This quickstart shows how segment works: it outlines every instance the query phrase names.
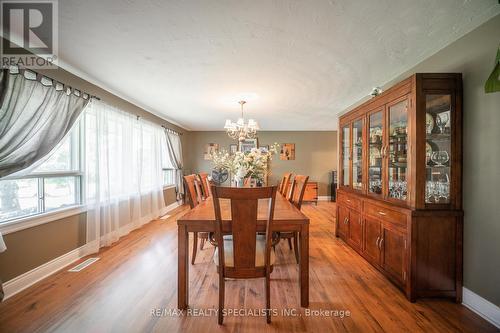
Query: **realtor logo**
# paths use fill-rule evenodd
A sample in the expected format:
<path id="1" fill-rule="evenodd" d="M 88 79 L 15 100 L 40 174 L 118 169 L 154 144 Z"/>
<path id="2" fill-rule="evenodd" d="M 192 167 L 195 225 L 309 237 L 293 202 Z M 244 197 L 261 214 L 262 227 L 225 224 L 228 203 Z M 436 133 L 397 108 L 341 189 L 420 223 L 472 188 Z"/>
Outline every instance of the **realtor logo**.
<path id="1" fill-rule="evenodd" d="M 1 61 L 1 67 L 6 68 L 15 65 L 27 68 L 53 68 L 56 66 L 58 41 L 57 16 L 57 0 L 21 1 L 10 0 L 1 1 L 0 12 L 2 34 Z"/>

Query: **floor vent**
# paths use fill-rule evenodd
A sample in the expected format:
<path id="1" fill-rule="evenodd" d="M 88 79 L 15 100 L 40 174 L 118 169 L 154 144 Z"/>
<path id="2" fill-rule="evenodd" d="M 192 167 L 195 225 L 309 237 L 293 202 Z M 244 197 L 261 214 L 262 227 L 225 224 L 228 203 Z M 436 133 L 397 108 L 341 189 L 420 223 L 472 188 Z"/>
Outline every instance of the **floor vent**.
<path id="1" fill-rule="evenodd" d="M 159 218 L 162 220 L 165 220 L 171 217 L 171 215 L 165 215 Z"/>
<path id="2" fill-rule="evenodd" d="M 67 271 L 70 272 L 78 272 L 84 269 L 89 266 L 101 258 L 90 258 L 86 260 L 74 267 Z"/>

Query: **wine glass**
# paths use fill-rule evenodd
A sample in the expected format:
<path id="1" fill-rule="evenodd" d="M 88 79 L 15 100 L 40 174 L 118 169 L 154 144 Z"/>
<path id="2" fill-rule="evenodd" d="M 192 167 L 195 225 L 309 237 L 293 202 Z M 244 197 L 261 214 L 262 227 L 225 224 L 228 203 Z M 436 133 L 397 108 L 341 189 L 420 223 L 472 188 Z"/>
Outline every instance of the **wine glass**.
<path id="1" fill-rule="evenodd" d="M 430 181 L 428 181 L 426 182 L 426 186 L 425 199 L 426 203 L 430 203 L 432 202 L 431 198 L 432 199 L 434 195 L 434 182 Z"/>
<path id="2" fill-rule="evenodd" d="M 443 167 L 446 165 L 443 165 L 449 161 L 449 155 L 447 151 L 435 151 L 437 152 L 433 152 L 431 156 L 431 161 L 435 163 L 436 165 L 436 167 Z"/>
<path id="3" fill-rule="evenodd" d="M 447 112 L 437 115 L 436 120 L 436 124 L 440 129 L 441 134 L 444 134 L 444 130 L 447 123 L 449 119 L 449 116 Z"/>
<path id="4" fill-rule="evenodd" d="M 449 183 L 443 182 L 440 183 L 439 199 L 444 199 L 444 202 L 448 202 L 449 200 Z"/>

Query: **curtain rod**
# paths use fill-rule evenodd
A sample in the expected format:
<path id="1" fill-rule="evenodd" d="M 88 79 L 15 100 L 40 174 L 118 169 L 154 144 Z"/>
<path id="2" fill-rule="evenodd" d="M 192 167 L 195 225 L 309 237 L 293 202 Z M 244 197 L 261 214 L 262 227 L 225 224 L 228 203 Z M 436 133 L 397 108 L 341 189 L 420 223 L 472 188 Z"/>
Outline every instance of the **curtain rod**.
<path id="1" fill-rule="evenodd" d="M 182 133 L 167 127 L 163 125 L 160 125 L 165 131 L 181 136 L 184 134 Z M 141 119 L 142 117 L 143 116 L 136 115 L 137 120 Z"/>
<path id="2" fill-rule="evenodd" d="M 176 131 L 170 128 L 166 127 L 163 125 L 160 126 L 165 129 L 168 132 L 172 132 L 170 133 L 176 134 L 182 136 L 183 134 L 183 133 Z"/>
<path id="3" fill-rule="evenodd" d="M 30 80 L 35 80 L 43 84 L 43 82 L 41 82 L 42 78 L 46 78 L 52 81 L 53 86 L 56 87 L 55 83 L 59 83 L 63 85 L 63 87 L 69 88 L 74 91 L 76 90 L 76 91 L 81 94 L 76 96 L 81 97 L 85 99 L 83 96 L 84 94 L 88 95 L 88 101 L 92 98 L 94 98 L 101 101 L 100 97 L 83 92 L 81 89 L 74 88 L 74 87 L 65 83 L 55 79 L 47 75 L 43 74 L 40 73 L 31 69 L 22 68 L 18 66 L 9 66 L 11 67 L 7 70 L 11 74 L 22 74 L 21 71 L 25 72 L 27 71 L 35 74 L 35 78 Z M 29 80 L 31 78 L 28 78 L 23 74 L 24 77 Z"/>
<path id="4" fill-rule="evenodd" d="M 21 74 L 21 71 L 28 71 L 34 73 L 36 76 L 36 81 L 40 81 L 42 77 L 44 77 L 53 81 L 61 84 L 65 86 L 66 87 L 72 88 L 77 90 L 81 93 L 82 91 L 78 89 L 72 87 L 58 80 L 53 79 L 53 78 L 43 74 L 37 72 L 30 69 L 20 68 L 18 67 L 20 66 L 11 66 L 11 69 L 9 69 L 9 73 L 14 74 Z M 170 132 L 181 136 L 184 134 L 167 127 L 166 127 L 162 125 L 160 126 L 163 128 L 168 132 Z M 101 100 L 101 98 L 97 96 L 88 94 L 86 93 L 82 93 L 83 96 L 83 94 L 87 94 L 89 100 L 93 98 L 97 100 Z M 136 116 L 138 121 L 142 117 L 138 115 L 137 115 Z M 12 71 L 13 67 L 17 68 L 17 71 Z"/>

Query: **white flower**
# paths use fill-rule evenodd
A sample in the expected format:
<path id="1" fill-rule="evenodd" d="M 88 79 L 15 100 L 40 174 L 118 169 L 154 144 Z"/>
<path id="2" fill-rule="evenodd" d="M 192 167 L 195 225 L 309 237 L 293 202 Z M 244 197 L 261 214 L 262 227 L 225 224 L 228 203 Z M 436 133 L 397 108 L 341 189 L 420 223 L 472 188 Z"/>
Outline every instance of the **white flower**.
<path id="1" fill-rule="evenodd" d="M 214 168 L 228 170 L 233 174 L 235 178 L 240 180 L 249 177 L 255 178 L 263 180 L 266 174 L 269 174 L 268 166 L 274 154 L 276 154 L 279 149 L 279 144 L 276 143 L 271 145 L 269 149 L 263 148 L 253 148 L 247 153 L 240 152 L 230 155 L 227 151 L 223 150 L 216 152 L 211 155 L 211 158 Z"/>

